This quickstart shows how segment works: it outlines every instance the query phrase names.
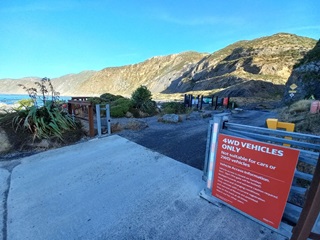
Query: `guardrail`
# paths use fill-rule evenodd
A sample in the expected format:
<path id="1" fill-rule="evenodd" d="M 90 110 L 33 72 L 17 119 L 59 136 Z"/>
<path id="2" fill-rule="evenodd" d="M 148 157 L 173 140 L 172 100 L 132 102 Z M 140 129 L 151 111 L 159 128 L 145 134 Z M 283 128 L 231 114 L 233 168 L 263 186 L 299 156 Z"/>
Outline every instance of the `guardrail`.
<path id="1" fill-rule="evenodd" d="M 295 239 L 305 239 L 309 238 L 316 239 L 320 239 L 320 215 L 319 217 L 320 206 L 320 136 L 283 131 L 251 126 L 242 125 L 228 122 L 228 114 L 220 114 L 214 116 L 213 120 L 209 123 L 205 163 L 204 167 L 203 178 L 207 183 L 207 187 L 199 195 L 212 203 L 222 203 L 227 205 L 235 210 L 285 236 Z M 265 151 L 269 145 L 279 149 L 279 151 L 298 152 L 298 156 L 296 161 L 314 167 L 314 174 L 308 173 L 295 169 L 292 173 L 295 180 L 310 182 L 310 187 L 300 186 L 296 185 L 296 181 L 289 182 L 290 188 L 290 196 L 299 195 L 305 196 L 304 203 L 299 206 L 291 202 L 287 202 L 282 216 L 282 220 L 279 228 L 275 228 L 269 225 L 264 223 L 239 209 L 233 205 L 213 195 L 212 187 L 218 185 L 215 181 L 220 174 L 216 171 L 224 158 L 228 155 L 227 151 L 240 151 L 241 145 L 237 147 L 238 141 L 244 145 L 255 143 L 261 144 L 262 147 L 251 145 L 260 151 Z M 233 157 L 237 157 L 241 160 L 233 160 L 239 164 L 247 164 L 245 157 L 230 154 Z M 230 178 L 227 180 L 219 179 L 231 187 L 238 183 Z M 221 146 L 222 136 L 225 139 L 229 138 L 230 145 Z M 239 191 L 239 199 L 245 200 L 246 189 L 244 192 Z M 263 161 L 259 162 L 261 166 L 268 166 L 268 158 Z M 257 152 L 254 158 L 258 158 L 262 153 Z M 258 175 L 249 169 L 248 174 Z M 222 147 L 226 148 L 224 155 L 221 152 Z M 235 189 L 234 192 L 230 192 L 231 199 L 233 194 L 239 190 Z M 217 190 L 228 192 L 228 189 L 220 189 Z M 266 154 L 271 159 L 276 156 Z M 237 176 L 239 181 L 241 182 L 241 176 Z M 241 170 L 243 165 L 239 165 L 240 172 Z M 231 170 L 229 177 L 234 174 Z M 260 194 L 252 193 L 255 197 Z M 224 164 L 226 169 L 229 164 Z M 291 162 L 290 158 L 285 161 Z M 282 146 L 285 144 L 291 147 Z M 264 179 L 263 171 L 261 175 Z M 243 180 L 247 176 L 242 176 Z M 274 150 L 275 155 L 278 151 Z M 238 140 L 242 139 L 244 143 Z M 284 152 L 278 152 L 280 155 Z M 287 174 L 286 170 L 283 174 Z M 291 160 L 294 161 L 294 156 Z M 291 163 L 296 165 L 296 162 Z"/>

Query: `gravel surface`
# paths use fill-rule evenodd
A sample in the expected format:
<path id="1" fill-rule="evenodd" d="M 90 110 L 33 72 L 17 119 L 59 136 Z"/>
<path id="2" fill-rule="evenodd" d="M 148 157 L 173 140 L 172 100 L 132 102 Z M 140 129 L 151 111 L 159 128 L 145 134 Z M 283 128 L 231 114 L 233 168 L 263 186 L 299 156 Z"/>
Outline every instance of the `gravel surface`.
<path id="1" fill-rule="evenodd" d="M 209 123 L 212 117 L 203 118 L 201 112 L 194 112 L 187 116 L 183 116 L 183 121 L 176 124 L 171 123 L 162 123 L 157 121 L 158 117 L 154 117 L 142 119 L 141 120 L 147 123 L 148 127 L 141 130 L 124 130 L 118 133 L 118 135 L 160 153 L 198 169 L 202 170 L 204 164 L 206 147 L 207 135 Z M 229 120 L 230 122 L 254 126 L 264 127 L 267 118 L 276 118 L 277 115 L 275 111 L 266 111 L 244 110 L 237 113 L 231 113 Z M 124 121 L 130 121 L 127 119 L 113 119 L 113 122 L 118 122 L 124 124 Z M 218 111 L 210 111 L 211 115 L 222 113 Z"/>
<path id="2" fill-rule="evenodd" d="M 126 126 L 130 125 L 129 122 L 139 122 L 138 127 L 141 130 L 131 130 L 125 129 L 119 132 L 113 133 L 123 137 L 129 140 L 137 143 L 145 147 L 160 153 L 198 169 L 203 170 L 204 163 L 209 122 L 214 114 L 222 113 L 224 111 L 208 111 L 204 112 L 193 112 L 188 115 L 181 115 L 182 122 L 176 123 L 168 123 L 158 122 L 158 116 L 146 118 L 136 119 L 129 118 L 111 119 L 113 124 L 118 123 L 122 126 Z M 229 122 L 238 123 L 248 125 L 264 127 L 267 118 L 276 118 L 277 116 L 276 111 L 244 110 L 237 113 L 226 111 L 230 113 Z M 15 152 L 0 157 L 0 161 L 5 161 L 17 159 L 29 156 L 42 151 L 40 150 L 31 150 L 33 151 Z"/>

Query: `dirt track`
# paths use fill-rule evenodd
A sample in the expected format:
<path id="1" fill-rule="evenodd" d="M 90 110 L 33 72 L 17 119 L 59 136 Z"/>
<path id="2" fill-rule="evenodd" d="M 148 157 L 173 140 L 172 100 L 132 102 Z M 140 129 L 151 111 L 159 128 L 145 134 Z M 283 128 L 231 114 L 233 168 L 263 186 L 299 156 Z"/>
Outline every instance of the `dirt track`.
<path id="1" fill-rule="evenodd" d="M 130 130 L 124 130 L 117 134 L 139 144 L 170 157 L 174 159 L 187 164 L 198 169 L 202 170 L 204 162 L 209 121 L 213 118 L 202 118 L 198 112 L 193 112 L 188 118 L 183 120 L 181 123 L 173 124 L 158 123 L 156 117 L 142 119 L 148 124 L 147 128 L 138 131 Z M 230 115 L 229 121 L 235 123 L 254 126 L 264 127 L 267 118 L 276 118 L 276 112 L 272 111 L 264 111 L 244 110 L 242 112 Z"/>

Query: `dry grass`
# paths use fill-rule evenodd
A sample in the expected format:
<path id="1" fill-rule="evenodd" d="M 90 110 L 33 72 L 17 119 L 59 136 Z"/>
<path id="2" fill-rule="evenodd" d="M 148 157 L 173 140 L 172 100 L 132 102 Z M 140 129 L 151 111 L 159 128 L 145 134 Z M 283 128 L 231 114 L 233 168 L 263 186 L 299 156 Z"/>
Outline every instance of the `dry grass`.
<path id="1" fill-rule="evenodd" d="M 312 114 L 310 112 L 310 108 L 312 101 L 313 100 L 303 100 L 296 102 L 290 106 L 284 108 L 279 111 L 279 121 L 295 123 L 295 131 L 298 132 L 312 134 L 316 135 L 320 135 L 320 113 Z"/>

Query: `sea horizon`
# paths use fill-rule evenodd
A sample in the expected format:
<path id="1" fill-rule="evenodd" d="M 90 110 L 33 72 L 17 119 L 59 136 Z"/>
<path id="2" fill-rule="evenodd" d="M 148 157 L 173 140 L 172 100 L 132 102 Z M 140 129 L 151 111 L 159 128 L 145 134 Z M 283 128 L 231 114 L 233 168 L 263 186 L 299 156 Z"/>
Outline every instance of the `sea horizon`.
<path id="1" fill-rule="evenodd" d="M 16 103 L 20 100 L 25 99 L 30 99 L 30 96 L 27 94 L 0 94 L 0 103 L 2 103 L 8 105 L 12 105 Z M 66 101 L 71 99 L 71 96 L 59 96 L 60 101 L 61 100 L 65 100 Z M 49 101 L 51 99 L 50 95 L 49 97 Z M 42 101 L 39 99 L 38 97 L 38 101 Z"/>

